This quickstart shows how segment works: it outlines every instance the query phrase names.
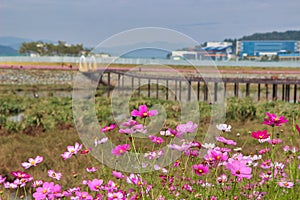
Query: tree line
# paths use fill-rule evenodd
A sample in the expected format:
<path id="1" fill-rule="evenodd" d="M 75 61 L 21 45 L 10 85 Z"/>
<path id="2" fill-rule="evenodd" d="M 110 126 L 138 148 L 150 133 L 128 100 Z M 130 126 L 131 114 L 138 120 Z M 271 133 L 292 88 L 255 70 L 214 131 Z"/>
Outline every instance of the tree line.
<path id="1" fill-rule="evenodd" d="M 58 41 L 58 43 L 57 44 L 49 43 L 45 43 L 42 41 L 37 41 L 35 42 L 26 42 L 22 43 L 21 48 L 20 46 L 19 53 L 22 54 L 29 55 L 33 53 L 42 56 L 61 56 L 63 55 L 76 56 L 90 52 L 90 49 L 86 48 L 81 44 L 70 45 L 63 41 Z"/>

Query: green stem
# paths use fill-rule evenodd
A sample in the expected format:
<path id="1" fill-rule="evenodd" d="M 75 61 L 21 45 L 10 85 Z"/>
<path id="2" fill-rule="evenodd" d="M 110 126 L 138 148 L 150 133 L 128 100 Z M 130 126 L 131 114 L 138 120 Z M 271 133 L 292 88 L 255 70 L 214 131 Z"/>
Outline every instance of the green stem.
<path id="1" fill-rule="evenodd" d="M 14 200 L 16 200 L 18 195 L 19 189 L 19 185 L 18 188 L 17 188 Z"/>

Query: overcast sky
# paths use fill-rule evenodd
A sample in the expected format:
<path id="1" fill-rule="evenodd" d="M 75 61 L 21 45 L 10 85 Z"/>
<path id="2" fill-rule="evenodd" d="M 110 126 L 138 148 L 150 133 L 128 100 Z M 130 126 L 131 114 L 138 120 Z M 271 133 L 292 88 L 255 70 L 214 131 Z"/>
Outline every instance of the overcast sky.
<path id="1" fill-rule="evenodd" d="M 78 43 L 83 43 L 84 45 L 93 46 L 113 35 L 129 29 L 150 26 L 168 28 L 181 32 L 191 37 L 201 43 L 207 41 L 217 41 L 226 38 L 233 38 L 258 32 L 282 31 L 291 30 L 300 30 L 300 0 L 294 0 L 188 0 L 75 0 L 0 0 L 0 36 L 12 36 L 28 38 L 36 40 L 41 39 L 47 39 L 55 41 L 59 40 L 63 40 L 73 44 Z"/>

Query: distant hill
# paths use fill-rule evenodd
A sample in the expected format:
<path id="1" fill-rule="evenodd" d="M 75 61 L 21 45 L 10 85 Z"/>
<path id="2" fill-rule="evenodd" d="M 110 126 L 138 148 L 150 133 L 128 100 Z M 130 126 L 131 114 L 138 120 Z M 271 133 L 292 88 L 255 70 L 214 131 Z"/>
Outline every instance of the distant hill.
<path id="1" fill-rule="evenodd" d="M 27 42 L 31 42 L 35 41 L 33 39 L 25 38 L 16 37 L 8 36 L 0 36 L 0 45 L 7 46 L 17 50 L 21 47 L 22 43 L 24 42 L 29 43 Z M 42 39 L 40 40 L 35 40 L 38 41 L 42 41 L 46 43 L 56 43 L 52 41 L 47 39 Z"/>
<path id="2" fill-rule="evenodd" d="M 33 41 L 32 39 L 24 38 L 15 37 L 7 36 L 1 36 L 0 39 L 0 45 L 7 46 L 12 48 L 18 50 L 23 42 L 28 42 Z"/>
<path id="3" fill-rule="evenodd" d="M 264 33 L 255 33 L 251 35 L 247 36 L 244 36 L 238 40 L 300 40 L 300 31 L 292 30 L 294 31 L 278 32 L 276 31 Z"/>
<path id="4" fill-rule="evenodd" d="M 8 46 L 0 45 L 0 56 L 15 56 L 19 55 L 18 51 L 17 50 L 12 48 Z"/>

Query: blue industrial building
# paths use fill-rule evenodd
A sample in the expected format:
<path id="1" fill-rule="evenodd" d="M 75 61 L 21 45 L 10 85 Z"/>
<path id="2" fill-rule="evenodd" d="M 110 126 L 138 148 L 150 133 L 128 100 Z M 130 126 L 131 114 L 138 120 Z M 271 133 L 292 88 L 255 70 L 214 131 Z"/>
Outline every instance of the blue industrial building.
<path id="1" fill-rule="evenodd" d="M 205 47 L 194 47 L 182 50 L 172 51 L 172 56 L 171 56 L 173 60 L 176 60 L 184 58 L 184 59 L 197 60 L 206 60 L 211 59 L 216 61 L 219 60 L 219 61 L 224 60 L 228 60 L 233 57 L 234 53 L 234 49 L 233 48 L 232 43 L 226 42 L 207 42 L 207 46 Z"/>
<path id="2" fill-rule="evenodd" d="M 285 54 L 290 54 L 299 53 L 300 49 L 300 43 L 299 41 L 291 40 L 264 40 L 260 41 L 238 41 L 237 44 L 236 50 L 236 54 L 241 57 L 258 57 L 266 55 L 269 56 L 273 56 L 284 53 Z"/>

